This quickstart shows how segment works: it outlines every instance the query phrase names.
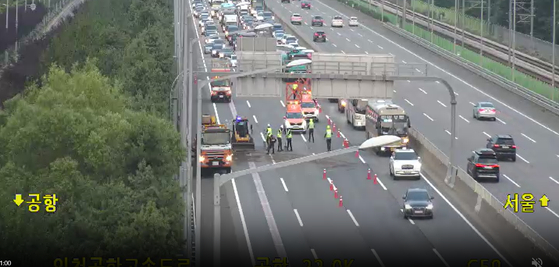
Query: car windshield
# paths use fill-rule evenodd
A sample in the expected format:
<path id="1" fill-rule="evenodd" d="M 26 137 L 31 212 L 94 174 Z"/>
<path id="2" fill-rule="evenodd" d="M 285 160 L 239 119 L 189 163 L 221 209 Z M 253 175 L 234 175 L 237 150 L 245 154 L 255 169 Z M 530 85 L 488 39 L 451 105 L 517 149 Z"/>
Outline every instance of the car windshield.
<path id="1" fill-rule="evenodd" d="M 492 157 L 479 157 L 478 162 L 478 163 L 483 164 L 498 164 L 498 162 L 496 158 Z"/>
<path id="2" fill-rule="evenodd" d="M 287 113 L 286 117 L 289 119 L 299 119 L 303 118 L 303 114 L 300 112 L 291 112 Z"/>
<path id="3" fill-rule="evenodd" d="M 408 201 L 427 201 L 430 199 L 429 194 L 425 191 L 409 191 L 406 197 L 407 202 Z"/>
<path id="4" fill-rule="evenodd" d="M 315 108 L 316 106 L 314 102 L 302 102 L 301 107 L 304 108 Z"/>
<path id="5" fill-rule="evenodd" d="M 282 32 L 278 33 L 276 33 L 276 38 L 283 38 L 284 37 L 284 33 Z"/>
<path id="6" fill-rule="evenodd" d="M 239 30 L 238 26 L 228 26 L 228 29 L 226 29 L 230 32 L 234 32 Z"/>
<path id="7" fill-rule="evenodd" d="M 230 80 L 222 80 L 220 81 L 212 81 L 211 84 L 212 87 L 229 87 L 230 85 Z"/>
<path id="8" fill-rule="evenodd" d="M 223 44 L 214 43 L 213 48 L 215 50 L 219 50 L 223 48 Z"/>
<path id="9" fill-rule="evenodd" d="M 232 55 L 231 58 L 231 60 L 237 60 L 237 56 L 236 55 Z"/>
<path id="10" fill-rule="evenodd" d="M 355 21 L 358 19 L 355 17 L 351 17 L 350 20 Z"/>
<path id="11" fill-rule="evenodd" d="M 336 20 L 340 20 L 343 18 L 339 16 L 335 16 L 334 19 Z"/>
<path id="12" fill-rule="evenodd" d="M 510 146 L 514 145 L 514 141 L 511 139 L 499 138 L 496 143 L 498 144 L 505 145 L 512 145 Z"/>
<path id="13" fill-rule="evenodd" d="M 265 12 L 264 11 L 263 16 L 268 17 L 272 17 L 272 13 L 270 12 Z"/>
<path id="14" fill-rule="evenodd" d="M 224 53 L 233 53 L 233 50 L 230 48 L 226 48 L 221 51 Z"/>
<path id="15" fill-rule="evenodd" d="M 227 132 L 213 132 L 211 133 L 204 133 L 203 132 L 201 141 L 203 145 L 210 145 L 229 144 L 230 142 L 230 134 Z"/>
<path id="16" fill-rule="evenodd" d="M 418 158 L 418 157 L 415 153 L 411 152 L 396 152 L 394 158 L 396 160 L 417 160 Z"/>
<path id="17" fill-rule="evenodd" d="M 289 42 L 287 43 L 291 42 L 295 42 L 297 39 L 294 37 L 288 37 L 286 38 L 286 42 Z"/>
<path id="18" fill-rule="evenodd" d="M 207 25 L 206 27 L 206 31 L 210 31 L 217 30 L 217 27 L 214 25 Z"/>
<path id="19" fill-rule="evenodd" d="M 489 108 L 493 108 L 494 106 L 490 103 L 480 103 L 480 107 Z"/>
<path id="20" fill-rule="evenodd" d="M 315 16 L 314 19 L 317 20 L 321 20 L 324 19 L 320 16 Z"/>
<path id="21" fill-rule="evenodd" d="M 214 43 L 217 44 L 223 44 L 226 42 L 224 40 L 217 38 L 219 39 L 214 40 Z"/>
<path id="22" fill-rule="evenodd" d="M 273 27 L 274 30 L 281 30 L 282 28 L 282 26 L 278 24 L 275 24 Z"/>
<path id="23" fill-rule="evenodd" d="M 319 32 L 315 32 L 320 35 L 324 35 L 325 33 L 326 32 L 317 31 Z"/>

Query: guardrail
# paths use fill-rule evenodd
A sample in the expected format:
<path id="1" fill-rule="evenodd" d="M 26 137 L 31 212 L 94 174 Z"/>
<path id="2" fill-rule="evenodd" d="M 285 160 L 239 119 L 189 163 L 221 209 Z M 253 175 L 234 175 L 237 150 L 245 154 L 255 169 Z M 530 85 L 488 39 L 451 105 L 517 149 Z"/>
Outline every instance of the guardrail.
<path id="1" fill-rule="evenodd" d="M 457 178 L 465 184 L 472 190 L 500 215 L 535 245 L 542 250 L 557 263 L 559 263 L 559 251 L 523 221 L 515 214 L 509 210 L 504 208 L 504 204 L 493 195 L 484 187 L 476 181 L 461 168 L 457 167 Z M 449 157 L 439 149 L 422 134 L 414 128 L 411 128 L 409 132 L 411 145 L 415 144 L 414 148 L 416 148 L 418 144 L 421 147 L 417 149 L 421 156 L 421 150 L 425 149 L 439 161 L 445 165 L 449 162 Z"/>
<path id="2" fill-rule="evenodd" d="M 475 64 L 464 59 L 425 40 L 391 24 L 385 23 L 385 27 L 402 36 L 442 56 L 448 60 L 453 62 L 483 77 L 508 90 L 531 101 L 532 102 L 552 112 L 557 115 L 559 115 L 559 103 L 551 100 L 520 85 L 502 77 L 499 75 L 485 69 L 479 65 Z"/>
<path id="3" fill-rule="evenodd" d="M 465 45 L 478 51 L 482 49 L 484 53 L 491 54 L 493 59 L 509 65 L 509 56 L 513 53 L 509 51 L 509 47 L 489 39 L 481 37 L 456 27 L 456 35 L 454 33 L 455 29 L 454 25 L 450 25 L 428 17 L 418 12 L 414 12 L 410 9 L 406 9 L 406 19 L 413 21 L 422 26 L 428 28 L 430 24 L 434 31 L 451 39 L 456 38 L 457 43 L 462 43 L 462 33 L 464 36 L 464 41 Z M 553 65 L 542 60 L 515 49 L 510 49 L 514 51 L 514 60 L 511 55 L 510 61 L 513 61 L 518 69 L 527 74 L 545 82 L 551 83 Z M 403 7 L 390 2 L 384 2 L 385 11 L 400 16 L 402 15 Z M 377 6 L 381 5 L 376 1 L 366 0 L 360 0 Z M 555 74 L 555 80 L 559 79 L 559 75 Z"/>

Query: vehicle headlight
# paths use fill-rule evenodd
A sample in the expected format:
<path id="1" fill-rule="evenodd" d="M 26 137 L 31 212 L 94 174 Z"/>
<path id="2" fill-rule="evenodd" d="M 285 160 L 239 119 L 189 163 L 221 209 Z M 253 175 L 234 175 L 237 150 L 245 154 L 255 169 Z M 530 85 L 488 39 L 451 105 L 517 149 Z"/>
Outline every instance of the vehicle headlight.
<path id="1" fill-rule="evenodd" d="M 402 142 L 405 144 L 409 142 L 409 138 L 405 137 L 406 138 L 402 138 Z"/>
<path id="2" fill-rule="evenodd" d="M 225 31 L 225 35 L 228 35 L 229 34 L 228 31 Z"/>
<path id="3" fill-rule="evenodd" d="M 200 162 L 204 162 L 205 161 L 205 157 L 203 156 L 199 156 L 199 160 Z"/>
<path id="4" fill-rule="evenodd" d="M 216 54 L 217 52 L 218 51 L 214 50 L 213 49 L 212 54 Z"/>
<path id="5" fill-rule="evenodd" d="M 433 204 L 429 204 L 426 208 L 427 209 L 433 209 Z"/>
<path id="6" fill-rule="evenodd" d="M 224 53 L 220 53 L 220 57 L 224 57 Z"/>
<path id="7" fill-rule="evenodd" d="M 408 210 L 412 209 L 411 205 L 407 204 L 405 204 L 405 209 Z"/>
<path id="8" fill-rule="evenodd" d="M 276 17 L 272 16 L 272 20 L 276 19 L 274 18 Z"/>
<path id="9" fill-rule="evenodd" d="M 345 107 L 347 103 L 346 102 L 342 100 L 341 104 L 344 108 Z"/>
<path id="10" fill-rule="evenodd" d="M 228 161 L 232 161 L 232 155 L 227 155 L 229 156 L 226 156 L 225 160 Z"/>

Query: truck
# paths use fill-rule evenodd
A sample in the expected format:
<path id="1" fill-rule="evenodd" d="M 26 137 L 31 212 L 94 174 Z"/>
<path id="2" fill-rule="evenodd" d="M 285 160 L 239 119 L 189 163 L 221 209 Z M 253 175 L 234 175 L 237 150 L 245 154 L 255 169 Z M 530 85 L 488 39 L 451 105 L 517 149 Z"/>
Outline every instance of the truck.
<path id="1" fill-rule="evenodd" d="M 367 108 L 368 103 L 369 99 L 344 99 L 341 103 L 346 103 L 345 110 L 346 119 L 349 124 L 351 124 L 354 129 L 360 129 L 364 130 L 366 123 L 366 118 L 365 116 Z"/>
<path id="2" fill-rule="evenodd" d="M 247 118 L 238 115 L 232 123 L 232 137 L 231 137 L 233 149 L 236 151 L 239 150 L 254 150 L 255 146 L 254 140 L 252 136 L 253 131 L 252 126 Z"/>
<path id="3" fill-rule="evenodd" d="M 393 152 L 395 149 L 407 148 L 409 141 L 408 131 L 411 127 L 410 119 L 405 110 L 401 107 L 391 102 L 391 100 L 377 99 L 373 99 L 368 101 L 366 108 L 366 121 L 365 130 L 367 139 L 374 137 L 385 135 L 393 135 L 401 137 L 401 142 L 385 146 L 372 148 L 378 156 L 379 155 Z"/>
<path id="4" fill-rule="evenodd" d="M 222 169 L 229 173 L 231 170 L 233 163 L 233 153 L 231 141 L 231 132 L 226 125 L 220 124 L 216 124 L 214 119 L 211 118 L 202 123 L 202 129 L 200 155 L 197 155 L 197 160 L 200 162 L 202 170 L 220 170 Z M 196 151 L 196 144 L 193 148 L 194 152 Z M 206 118 L 208 118 L 206 114 Z"/>

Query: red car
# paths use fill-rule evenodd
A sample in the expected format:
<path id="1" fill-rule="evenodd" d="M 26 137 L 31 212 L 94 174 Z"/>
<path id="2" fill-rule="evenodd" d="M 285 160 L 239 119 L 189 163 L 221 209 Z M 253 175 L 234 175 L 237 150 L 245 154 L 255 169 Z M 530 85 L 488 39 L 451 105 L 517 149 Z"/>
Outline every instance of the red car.
<path id="1" fill-rule="evenodd" d="M 301 3 L 301 8 L 304 9 L 310 9 L 311 7 L 311 3 L 309 2 L 304 1 L 302 2 Z"/>

